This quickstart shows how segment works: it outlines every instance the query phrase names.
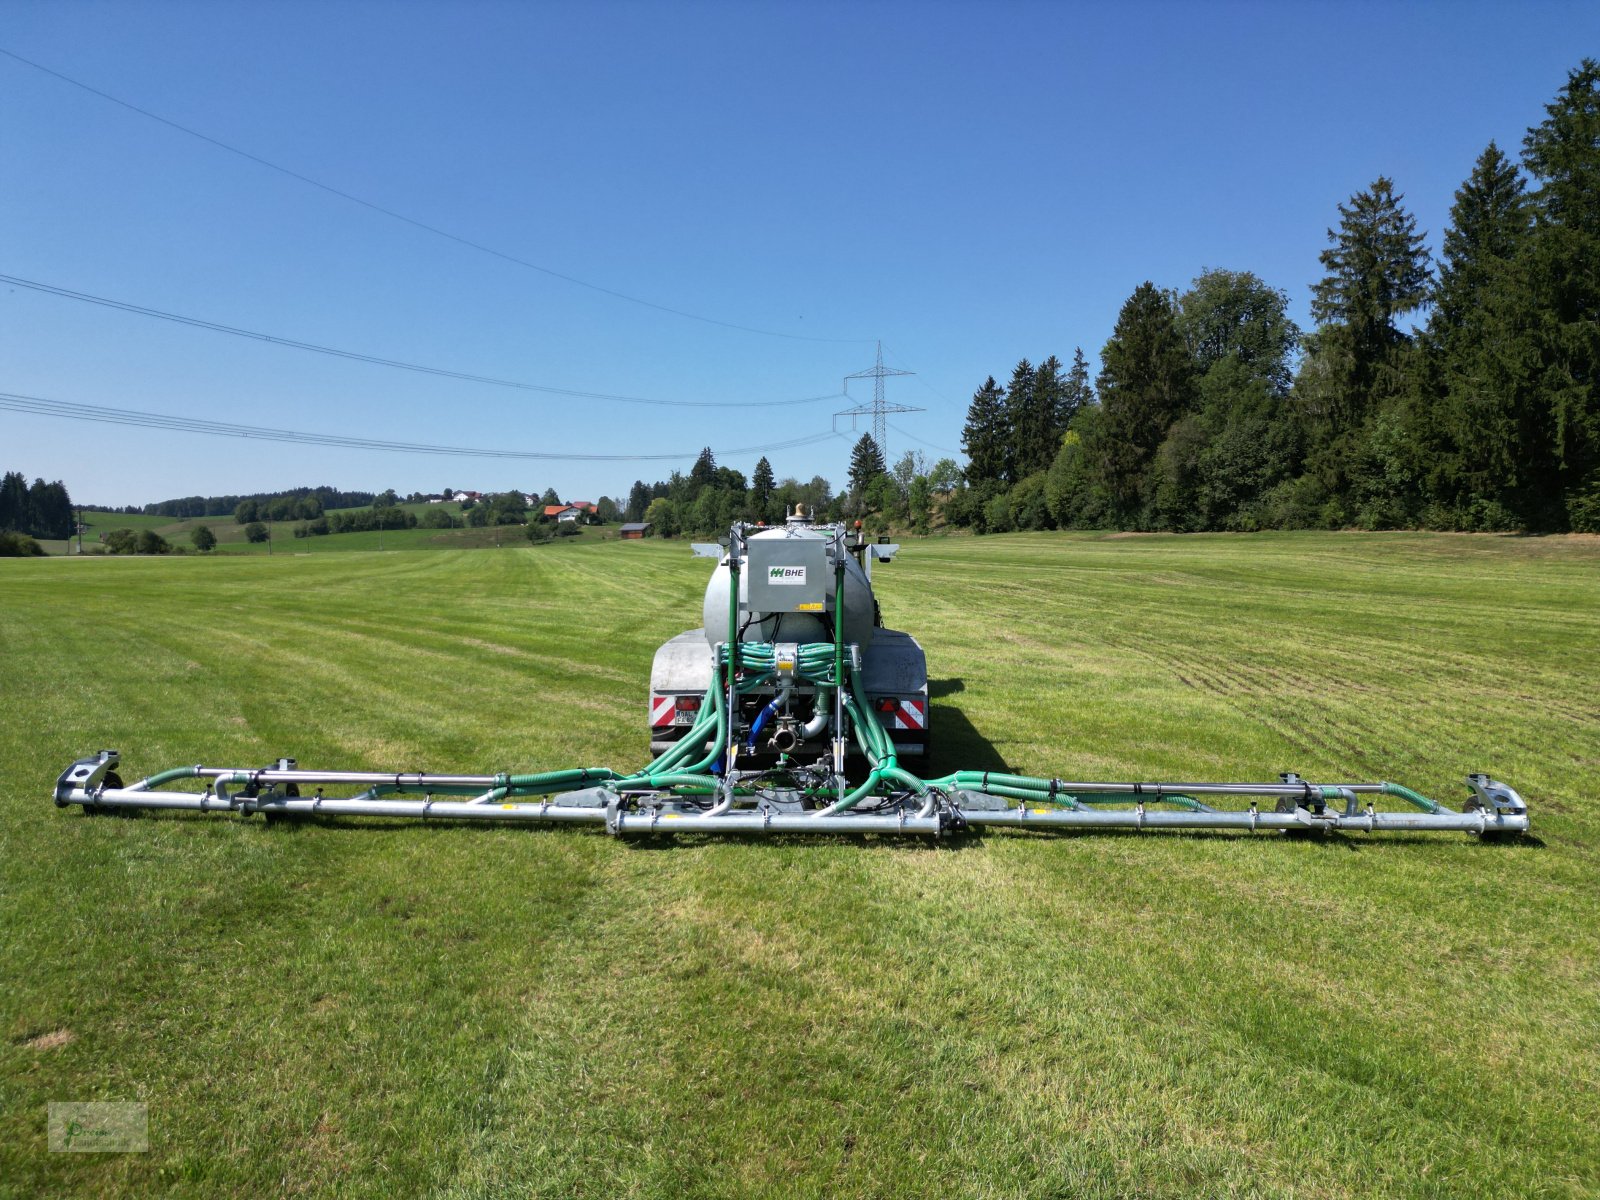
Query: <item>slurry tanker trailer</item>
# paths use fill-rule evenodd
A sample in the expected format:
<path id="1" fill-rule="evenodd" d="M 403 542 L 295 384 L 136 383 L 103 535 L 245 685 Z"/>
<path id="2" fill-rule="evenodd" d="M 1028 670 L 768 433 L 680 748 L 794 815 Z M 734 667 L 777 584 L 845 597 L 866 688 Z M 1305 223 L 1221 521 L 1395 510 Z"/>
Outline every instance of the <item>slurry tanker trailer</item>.
<path id="1" fill-rule="evenodd" d="M 1526 805 L 1514 789 L 1484 774 L 1468 775 L 1465 800 L 1455 809 L 1394 782 L 1316 781 L 1288 772 L 1269 782 L 1086 782 L 966 768 L 929 778 L 932 728 L 924 651 L 911 635 L 884 627 L 871 582 L 873 563 L 888 561 L 897 549 L 839 524 L 815 524 L 799 509 L 782 527 L 733 525 L 725 542 L 695 546 L 695 553 L 718 559 L 705 592 L 702 626 L 669 639 L 655 655 L 648 698 L 651 762 L 635 771 L 580 767 L 523 774 L 450 774 L 307 770 L 288 757 L 260 769 L 182 765 L 124 785 L 116 750 L 78 759 L 58 779 L 54 800 L 93 813 L 145 808 L 262 816 L 269 820 L 323 815 L 596 825 L 615 835 L 861 833 L 937 836 L 985 825 L 1053 831 L 1108 829 L 1276 830 L 1303 836 L 1334 831 L 1460 831 L 1491 838 L 1518 835 L 1530 828 Z"/>

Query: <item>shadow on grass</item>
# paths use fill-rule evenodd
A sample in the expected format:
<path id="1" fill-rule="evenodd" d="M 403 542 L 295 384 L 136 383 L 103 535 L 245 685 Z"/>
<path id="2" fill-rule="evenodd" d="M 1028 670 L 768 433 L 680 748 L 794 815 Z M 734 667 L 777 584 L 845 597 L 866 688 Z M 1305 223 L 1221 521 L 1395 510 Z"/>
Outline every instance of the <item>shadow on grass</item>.
<path id="1" fill-rule="evenodd" d="M 993 745 L 966 717 L 962 709 L 947 705 L 930 706 L 930 723 L 932 756 L 925 776 L 929 778 L 936 778 L 957 770 L 990 771 L 1007 771 L 1009 766 Z"/>

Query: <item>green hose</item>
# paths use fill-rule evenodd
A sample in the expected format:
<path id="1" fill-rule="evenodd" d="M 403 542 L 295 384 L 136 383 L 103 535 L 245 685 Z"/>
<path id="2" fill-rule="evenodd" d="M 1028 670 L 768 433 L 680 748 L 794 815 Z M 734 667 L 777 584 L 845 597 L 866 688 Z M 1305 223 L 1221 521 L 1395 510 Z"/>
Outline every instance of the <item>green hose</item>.
<path id="1" fill-rule="evenodd" d="M 1431 814 L 1443 811 L 1444 806 L 1402 785 L 1386 782 L 1380 784 L 1381 791 L 1385 794 L 1405 799 L 1424 811 Z"/>
<path id="2" fill-rule="evenodd" d="M 190 766 L 166 770 L 148 778 L 145 782 L 148 788 L 154 788 L 175 780 L 198 777 L 199 771 L 197 767 Z M 244 782 L 248 782 L 248 776 L 245 776 Z M 241 782 L 237 778 L 233 782 Z"/>

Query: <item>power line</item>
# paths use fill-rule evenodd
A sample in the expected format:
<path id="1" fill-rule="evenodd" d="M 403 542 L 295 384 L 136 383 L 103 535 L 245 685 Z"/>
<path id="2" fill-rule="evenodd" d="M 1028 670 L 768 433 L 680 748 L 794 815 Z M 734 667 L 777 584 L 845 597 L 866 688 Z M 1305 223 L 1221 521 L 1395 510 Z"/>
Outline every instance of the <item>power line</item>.
<path id="1" fill-rule="evenodd" d="M 911 372 L 915 377 L 916 382 L 936 398 L 946 405 L 957 411 L 965 412 L 966 406 L 951 400 L 932 386 L 919 374 Z"/>
<path id="2" fill-rule="evenodd" d="M 81 292 L 46 283 L 0 273 L 0 282 L 46 294 L 216 332 L 224 333 L 276 345 L 360 362 L 475 383 L 559 396 L 651 406 L 709 408 L 762 408 L 797 406 L 840 398 L 844 392 L 791 400 L 771 401 L 729 401 L 723 402 L 666 400 L 565 388 L 486 376 L 381 357 L 245 329 Z"/>
<path id="3" fill-rule="evenodd" d="M 491 256 L 566 282 L 627 302 L 694 321 L 757 335 L 800 341 L 837 344 L 858 344 L 872 340 L 861 338 L 829 338 L 763 329 L 709 317 L 648 300 L 578 278 L 535 263 L 401 213 L 269 160 L 134 104 L 0 46 L 0 54 L 139 115 L 312 187 L 428 233 Z"/>
<path id="4" fill-rule="evenodd" d="M 951 449 L 947 447 L 930 442 L 898 427 L 889 422 L 889 427 L 893 429 L 898 433 L 932 449 L 954 456 L 960 455 L 962 452 Z"/>
<path id="5" fill-rule="evenodd" d="M 598 454 L 475 448 L 382 440 L 250 426 L 134 410 L 92 405 L 0 392 L 0 409 L 98 423 L 155 428 L 213 436 L 399 453 L 480 458 L 601 462 L 688 461 L 698 458 L 699 450 L 676 453 L 631 454 Z M 780 442 L 713 451 L 720 458 L 785 450 L 829 440 L 840 435 L 829 431 Z"/>

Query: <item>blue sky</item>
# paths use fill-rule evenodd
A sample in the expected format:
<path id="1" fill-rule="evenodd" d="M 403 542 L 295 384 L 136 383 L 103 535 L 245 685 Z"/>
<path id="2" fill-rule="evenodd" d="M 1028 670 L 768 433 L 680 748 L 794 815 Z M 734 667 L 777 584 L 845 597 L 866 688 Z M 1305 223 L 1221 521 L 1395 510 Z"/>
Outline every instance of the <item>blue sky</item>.
<path id="1" fill-rule="evenodd" d="M 830 395 L 884 343 L 887 360 L 918 375 L 888 382 L 889 398 L 927 410 L 892 418 L 890 452 L 957 450 L 966 402 L 986 375 L 1082 345 L 1093 366 L 1124 298 L 1144 279 L 1179 288 L 1208 266 L 1252 271 L 1286 292 L 1301 323 L 1336 205 L 1383 173 L 1392 176 L 1436 247 L 1454 191 L 1491 137 L 1512 153 L 1581 56 L 1600 53 L 1600 4 L 1391 4 L 153 4 L 10 0 L 0 47 L 325 184 L 530 263 L 669 308 L 785 336 L 746 332 L 625 301 L 427 233 L 226 152 L 0 56 L 0 273 L 326 346 L 556 387 L 704 404 Z M 841 431 L 842 436 L 769 453 L 777 474 L 843 480 L 853 437 L 842 399 L 776 408 L 666 408 L 553 397 L 419 375 L 275 347 L 0 285 L 0 392 L 246 424 L 437 445 L 621 456 L 738 449 Z M 0 468 L 65 481 L 79 502 L 120 503 L 317 484 L 409 490 L 555 488 L 569 499 L 619 493 L 689 462 L 584 463 L 447 457 L 237 440 L 0 412 Z M 719 460 L 749 473 L 757 454 L 721 453 Z"/>

